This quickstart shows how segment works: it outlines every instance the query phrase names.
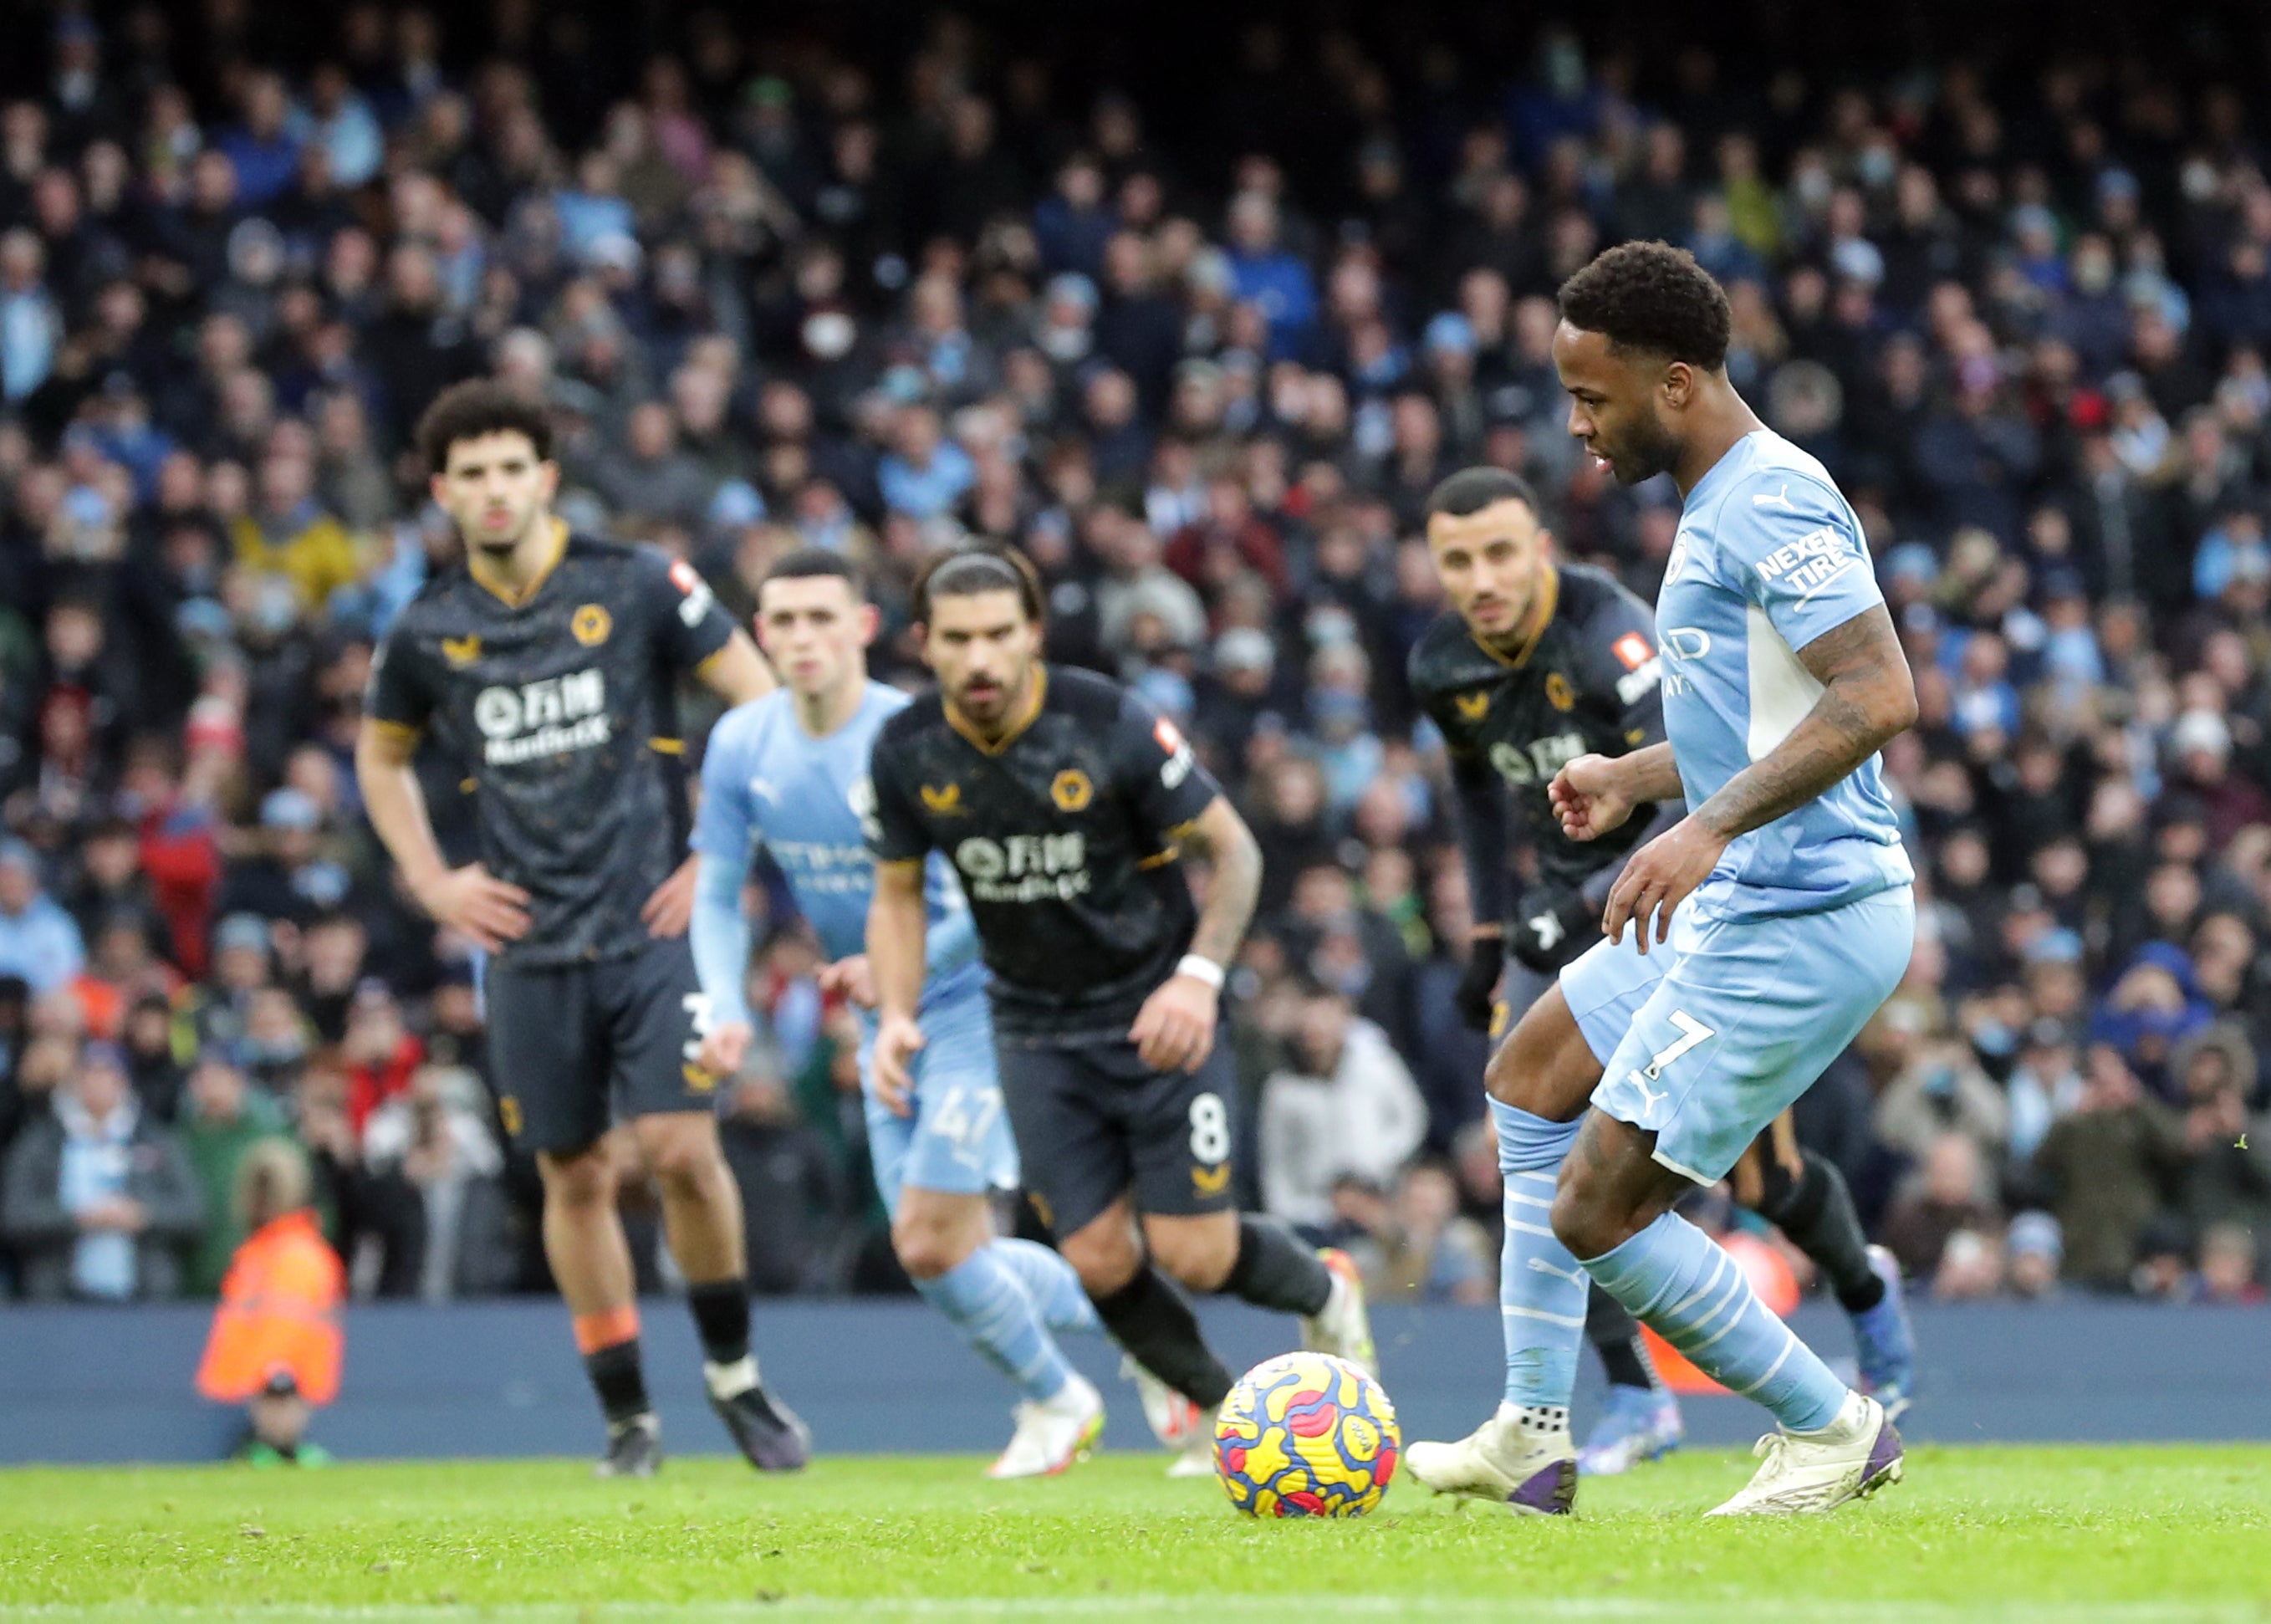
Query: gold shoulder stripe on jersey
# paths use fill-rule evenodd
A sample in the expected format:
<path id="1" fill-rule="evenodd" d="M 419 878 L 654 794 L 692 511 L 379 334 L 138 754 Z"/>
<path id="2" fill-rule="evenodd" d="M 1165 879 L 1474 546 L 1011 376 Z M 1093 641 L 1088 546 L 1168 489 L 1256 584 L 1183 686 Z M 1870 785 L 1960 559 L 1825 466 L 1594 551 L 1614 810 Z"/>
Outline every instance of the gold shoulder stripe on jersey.
<path id="1" fill-rule="evenodd" d="M 480 657 L 482 644 L 479 635 L 471 635 L 461 638 L 443 638 L 441 647 L 445 659 L 451 667 L 462 667 L 472 664 Z"/>
<path id="2" fill-rule="evenodd" d="M 597 603 L 587 603 L 577 607 L 571 619 L 571 633 L 578 643 L 585 646 L 594 646 L 606 641 L 612 630 L 612 617 L 605 607 Z"/>
<path id="3" fill-rule="evenodd" d="M 1490 697 L 1487 691 L 1478 691 L 1473 693 L 1456 696 L 1454 700 L 1455 709 L 1461 719 L 1471 723 L 1479 722 L 1486 716 L 1490 704 Z"/>
<path id="4" fill-rule="evenodd" d="M 1547 698 L 1556 711 L 1565 712 L 1573 711 L 1575 702 L 1575 697 L 1569 682 L 1564 674 L 1557 671 L 1548 674 L 1544 686 Z"/>
<path id="5" fill-rule="evenodd" d="M 1068 813 L 1076 813 L 1085 809 L 1092 801 L 1094 792 L 1093 783 L 1083 771 L 1076 768 L 1064 770 L 1056 775 L 1051 788 L 1052 800 L 1059 809 Z"/>
<path id="6" fill-rule="evenodd" d="M 957 781 L 941 787 L 927 785 L 920 786 L 919 793 L 926 808 L 934 816 L 962 816 L 964 809 L 961 803 L 961 787 Z"/>

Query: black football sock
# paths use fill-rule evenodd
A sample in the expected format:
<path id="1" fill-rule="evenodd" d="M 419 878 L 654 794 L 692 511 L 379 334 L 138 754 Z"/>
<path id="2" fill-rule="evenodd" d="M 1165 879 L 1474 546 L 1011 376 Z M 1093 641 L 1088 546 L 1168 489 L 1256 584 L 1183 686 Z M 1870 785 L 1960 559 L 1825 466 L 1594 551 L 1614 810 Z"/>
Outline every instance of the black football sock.
<path id="1" fill-rule="evenodd" d="M 585 1368 L 611 1430 L 621 1427 L 651 1411 L 652 1407 L 644 1381 L 639 1342 L 636 1337 L 595 1349 L 583 1356 Z"/>
<path id="2" fill-rule="evenodd" d="M 712 1365 L 734 1365 L 749 1353 L 751 1313 L 746 1279 L 739 1278 L 689 1286 L 688 1305 L 697 1329 L 706 1360 Z"/>
<path id="3" fill-rule="evenodd" d="M 1613 1385 L 1661 1390 L 1661 1381 L 1631 1313 L 1596 1283 L 1589 1294 L 1585 1336 L 1601 1360 L 1607 1382 Z"/>
<path id="4" fill-rule="evenodd" d="M 1806 1150 L 1802 1172 L 1793 1181 L 1776 1166 L 1768 1173 L 1766 1193 L 1757 1211 L 1777 1225 L 1823 1272 L 1847 1313 L 1860 1314 L 1876 1307 L 1885 1293 L 1884 1282 L 1869 1265 L 1865 1240 L 1845 1181 L 1835 1165 L 1812 1150 Z"/>
<path id="5" fill-rule="evenodd" d="M 1239 1251 L 1221 1291 L 1259 1307 L 1311 1317 L 1322 1312 L 1329 1299 L 1333 1277 L 1318 1255 L 1271 1219 L 1249 1214 L 1240 1216 Z"/>
<path id="6" fill-rule="evenodd" d="M 1219 1405 L 1232 1386 L 1232 1377 L 1207 1345 L 1188 1302 L 1156 1267 L 1147 1262 L 1128 1284 L 1108 1296 L 1091 1298 L 1105 1326 L 1129 1356 L 1170 1387 L 1205 1410 Z"/>

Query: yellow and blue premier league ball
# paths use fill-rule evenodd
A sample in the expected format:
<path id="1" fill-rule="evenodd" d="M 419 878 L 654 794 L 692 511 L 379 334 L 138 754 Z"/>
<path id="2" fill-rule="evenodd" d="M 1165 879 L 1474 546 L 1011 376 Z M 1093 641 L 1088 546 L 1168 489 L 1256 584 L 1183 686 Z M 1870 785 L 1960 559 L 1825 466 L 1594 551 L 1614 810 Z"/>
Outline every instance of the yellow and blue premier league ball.
<path id="1" fill-rule="evenodd" d="M 1375 1509 L 1396 1469 L 1402 1444 L 1392 1403 L 1381 1385 L 1356 1366 L 1330 1355 L 1300 1351 L 1268 1360 L 1246 1374 L 1224 1402 L 1217 1426 L 1215 1452 L 1218 1475 L 1234 1507 L 1251 1516 L 1359 1516 Z"/>

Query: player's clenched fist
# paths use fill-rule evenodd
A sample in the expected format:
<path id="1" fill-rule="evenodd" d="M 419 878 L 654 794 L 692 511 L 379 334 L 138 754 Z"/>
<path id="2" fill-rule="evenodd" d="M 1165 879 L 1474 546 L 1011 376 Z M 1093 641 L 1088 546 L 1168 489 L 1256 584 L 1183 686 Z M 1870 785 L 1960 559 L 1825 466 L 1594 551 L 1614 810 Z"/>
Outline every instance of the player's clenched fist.
<path id="1" fill-rule="evenodd" d="M 1621 825 L 1630 816 L 1636 803 L 1622 786 L 1619 761 L 1596 753 L 1575 757 L 1561 769 L 1549 786 L 1549 796 L 1567 837 L 1577 841 L 1591 840 Z"/>
<path id="2" fill-rule="evenodd" d="M 412 888 L 415 901 L 437 922 L 473 940 L 486 951 L 493 953 L 525 934 L 531 924 L 527 905 L 531 899 L 527 890 L 492 875 L 482 864 L 477 862 L 456 868 L 441 870 L 436 876 Z"/>
<path id="3" fill-rule="evenodd" d="M 1130 1035 L 1144 1064 L 1155 1071 L 1181 1070 L 1194 1074 L 1211 1053 L 1219 1007 L 1219 991 L 1197 977 L 1180 973 L 1173 976 L 1146 999 L 1131 1027 Z"/>
<path id="4" fill-rule="evenodd" d="M 897 1115 L 910 1116 L 914 1083 L 911 1069 L 912 1056 L 926 1046 L 926 1039 L 915 1021 L 905 1016 L 890 1016 L 881 1023 L 872 1055 L 873 1081 L 877 1099 Z"/>
<path id="5" fill-rule="evenodd" d="M 869 961 L 865 953 L 847 957 L 821 966 L 816 978 L 818 988 L 823 995 L 839 995 L 859 1009 L 874 1009 L 878 1000 Z"/>
<path id="6" fill-rule="evenodd" d="M 755 1034 L 752 1025 L 745 1022 L 729 1021 L 714 1025 L 702 1040 L 696 1063 L 716 1077 L 727 1078 L 738 1076 Z"/>

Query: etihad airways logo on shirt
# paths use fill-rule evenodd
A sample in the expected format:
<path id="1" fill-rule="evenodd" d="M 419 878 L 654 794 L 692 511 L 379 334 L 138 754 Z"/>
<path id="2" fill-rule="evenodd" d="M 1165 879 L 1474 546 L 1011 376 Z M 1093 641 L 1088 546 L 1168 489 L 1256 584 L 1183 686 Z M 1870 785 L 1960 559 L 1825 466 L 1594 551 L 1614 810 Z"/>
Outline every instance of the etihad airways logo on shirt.
<path id="1" fill-rule="evenodd" d="M 1079 831 L 1059 834 L 1011 836 L 1001 841 L 979 837 L 964 839 L 954 849 L 953 857 L 972 901 L 998 904 L 1067 901 L 1089 890 L 1091 880 L 1085 866 L 1084 838 Z"/>
<path id="2" fill-rule="evenodd" d="M 495 686 L 480 690 L 473 705 L 475 723 L 485 740 L 484 758 L 488 765 L 512 765 L 540 757 L 594 748 L 609 741 L 612 722 L 607 715 L 603 671 L 595 668 L 515 686 Z"/>

